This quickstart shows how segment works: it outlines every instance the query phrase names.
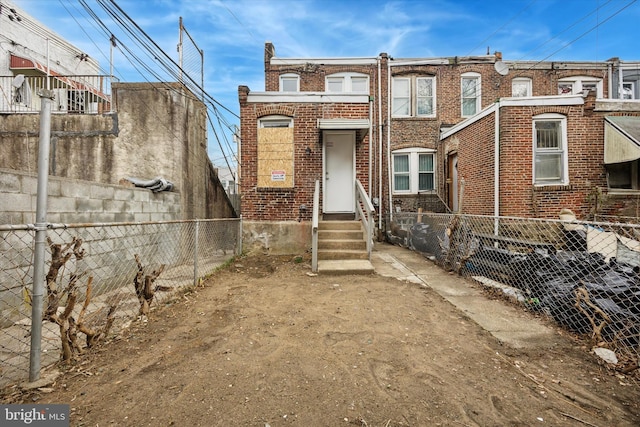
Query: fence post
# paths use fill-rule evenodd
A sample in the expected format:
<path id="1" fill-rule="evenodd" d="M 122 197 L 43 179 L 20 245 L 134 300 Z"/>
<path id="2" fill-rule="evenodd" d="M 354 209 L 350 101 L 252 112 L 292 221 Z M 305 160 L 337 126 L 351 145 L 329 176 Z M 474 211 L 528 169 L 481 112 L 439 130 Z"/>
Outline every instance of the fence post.
<path id="1" fill-rule="evenodd" d="M 198 286 L 198 252 L 199 230 L 199 222 L 196 218 L 195 223 L 195 233 L 194 240 L 195 238 L 194 247 L 194 286 Z"/>
<path id="2" fill-rule="evenodd" d="M 40 125 L 38 160 L 38 170 L 36 204 L 35 240 L 34 245 L 34 265 L 32 299 L 31 333 L 30 350 L 29 382 L 39 380 L 41 364 L 41 347 L 44 286 L 45 278 L 45 250 L 47 231 L 47 204 L 50 144 L 51 114 L 51 102 L 53 95 L 52 90 L 43 90 L 40 92 L 41 100 Z"/>

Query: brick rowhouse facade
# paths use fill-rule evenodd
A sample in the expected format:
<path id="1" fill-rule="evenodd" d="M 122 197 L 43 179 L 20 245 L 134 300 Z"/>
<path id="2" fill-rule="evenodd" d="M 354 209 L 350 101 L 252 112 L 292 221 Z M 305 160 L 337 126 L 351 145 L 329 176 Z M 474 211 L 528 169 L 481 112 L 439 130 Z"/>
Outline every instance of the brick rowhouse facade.
<path id="1" fill-rule="evenodd" d="M 372 58 L 329 58 L 289 59 L 276 57 L 273 45 L 268 42 L 265 46 L 265 92 L 253 93 L 245 86 L 239 87 L 241 122 L 241 175 L 242 211 L 244 218 L 259 221 L 308 221 L 311 217 L 315 180 L 322 182 L 323 131 L 318 123 L 325 119 L 370 120 L 370 129 L 356 129 L 356 177 L 361 181 L 376 204 L 381 219 L 378 228 L 389 228 L 385 222 L 392 209 L 403 211 L 430 210 L 435 204 L 424 204 L 426 196 L 415 191 L 400 193 L 389 191 L 393 181 L 393 151 L 403 149 L 429 150 L 435 154 L 435 190 L 428 195 L 444 208 L 454 206 L 449 167 L 450 156 L 457 156 L 459 185 L 464 185 L 463 213 L 494 215 L 494 148 L 496 141 L 496 119 L 499 119 L 499 215 L 557 218 L 560 208 L 571 208 L 581 218 L 592 211 L 589 200 L 595 189 L 608 187 L 603 161 L 603 116 L 616 114 L 635 115 L 640 109 L 618 113 L 615 108 L 599 111 L 594 98 L 610 98 L 611 70 L 619 62 L 503 62 L 501 52 L 486 56 L 409 59 L 394 59 L 384 53 Z M 289 188 L 259 188 L 257 180 L 257 152 L 259 120 L 270 116 L 290 117 L 293 121 L 294 147 L 294 186 Z M 533 117 L 544 113 L 554 113 L 566 118 L 569 183 L 561 186 L 533 186 Z M 417 79 L 426 77 L 435 79 L 435 114 L 428 116 L 411 114 L 400 117 L 391 113 L 393 78 Z M 367 75 L 369 85 L 368 102 L 352 102 L 336 93 L 327 91 L 327 77 L 338 73 Z M 480 78 L 480 101 L 475 117 L 463 117 L 461 103 L 462 77 L 470 74 Z M 527 99 L 545 99 L 538 106 L 534 100 L 525 104 L 499 102 L 513 96 L 513 82 L 528 83 Z M 590 96 L 574 105 L 567 105 L 558 93 L 568 85 L 590 92 Z M 609 213 L 636 206 L 620 195 L 599 208 Z M 296 92 L 281 92 L 280 79 L 283 75 L 297 76 L 298 87 Z M 410 101 L 415 108 L 415 88 Z"/>

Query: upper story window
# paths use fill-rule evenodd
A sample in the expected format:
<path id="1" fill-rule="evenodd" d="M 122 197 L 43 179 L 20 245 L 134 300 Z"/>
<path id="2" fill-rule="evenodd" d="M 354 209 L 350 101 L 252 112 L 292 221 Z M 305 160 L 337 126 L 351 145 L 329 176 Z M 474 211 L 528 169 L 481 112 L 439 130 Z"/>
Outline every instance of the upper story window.
<path id="1" fill-rule="evenodd" d="M 392 115 L 395 117 L 409 117 L 413 116 L 424 117 L 435 117 L 436 113 L 435 109 L 436 103 L 436 82 L 435 77 L 414 77 L 394 77 L 392 87 Z"/>
<path id="2" fill-rule="evenodd" d="M 582 76 L 575 77 L 561 78 L 558 83 L 558 94 L 563 95 L 567 94 L 572 95 L 581 95 L 586 91 L 595 91 L 597 98 L 602 98 L 603 96 L 602 80 L 594 77 Z"/>
<path id="3" fill-rule="evenodd" d="M 529 78 L 514 78 L 512 81 L 512 97 L 532 97 L 532 80 Z"/>
<path id="4" fill-rule="evenodd" d="M 622 85 L 622 99 L 635 99 L 635 82 L 623 82 Z"/>
<path id="5" fill-rule="evenodd" d="M 284 74 L 280 76 L 280 92 L 299 92 L 299 75 L 295 74 Z"/>
<path id="6" fill-rule="evenodd" d="M 393 190 L 394 194 L 416 194 L 423 191 L 432 191 L 435 187 L 435 154 L 433 150 L 421 148 L 409 148 L 405 149 L 396 150 L 392 153 L 393 159 Z"/>
<path id="7" fill-rule="evenodd" d="M 369 76 L 364 74 L 356 73 L 336 73 L 326 77 L 326 92 L 352 93 L 369 93 Z"/>
<path id="8" fill-rule="evenodd" d="M 569 183 L 568 174 L 567 137 L 566 126 L 566 117 L 559 114 L 553 114 L 552 113 L 535 116 L 533 122 L 533 141 L 534 163 L 533 180 L 535 185 L 564 185 Z"/>
<path id="9" fill-rule="evenodd" d="M 470 72 L 462 74 L 461 79 L 461 105 L 462 117 L 469 117 L 478 113 L 481 108 L 481 78 L 480 73 Z"/>

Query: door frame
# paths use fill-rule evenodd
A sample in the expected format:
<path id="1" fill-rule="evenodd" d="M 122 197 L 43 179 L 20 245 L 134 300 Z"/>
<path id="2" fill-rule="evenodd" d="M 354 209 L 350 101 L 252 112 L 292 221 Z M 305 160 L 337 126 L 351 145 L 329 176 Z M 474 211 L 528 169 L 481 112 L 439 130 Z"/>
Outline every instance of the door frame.
<path id="1" fill-rule="evenodd" d="M 322 186 L 323 193 L 322 210 L 323 213 L 355 213 L 355 192 L 356 170 L 356 131 L 342 130 L 324 130 L 322 133 Z M 346 211 L 328 211 L 327 208 L 330 195 L 327 189 L 326 179 L 327 175 L 327 161 L 326 144 L 328 135 L 345 135 L 349 137 L 349 143 L 352 147 L 352 161 L 351 180 L 350 185 L 353 191 L 350 210 Z"/>

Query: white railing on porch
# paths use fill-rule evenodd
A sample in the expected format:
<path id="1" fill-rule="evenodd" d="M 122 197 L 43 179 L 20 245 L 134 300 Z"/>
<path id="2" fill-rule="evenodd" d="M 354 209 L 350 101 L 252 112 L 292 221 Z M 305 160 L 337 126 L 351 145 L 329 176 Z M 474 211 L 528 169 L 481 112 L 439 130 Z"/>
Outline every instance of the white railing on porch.
<path id="1" fill-rule="evenodd" d="M 312 272 L 316 273 L 318 270 L 318 237 L 319 215 L 319 203 L 320 185 L 318 180 L 316 180 L 313 201 L 312 224 Z"/>
<path id="2" fill-rule="evenodd" d="M 41 105 L 39 94 L 40 90 L 47 89 L 47 78 L 49 82 L 48 88 L 53 92 L 54 98 L 52 108 L 52 113 L 99 114 L 113 111 L 113 106 L 111 100 L 111 77 L 103 75 L 45 76 L 0 76 L 0 113 L 38 113 Z"/>
<path id="3" fill-rule="evenodd" d="M 375 224 L 375 210 L 370 199 L 359 180 L 356 180 L 355 187 L 355 198 L 356 206 L 355 219 L 361 221 L 364 229 L 368 258 L 370 261 L 373 245 L 373 232 Z M 312 272 L 318 272 L 318 239 L 319 217 L 320 209 L 319 205 L 320 193 L 320 183 L 316 180 L 313 198 L 312 227 Z"/>
<path id="4" fill-rule="evenodd" d="M 356 220 L 361 220 L 366 234 L 366 246 L 369 260 L 371 260 L 371 254 L 373 246 L 373 233 L 375 222 L 375 210 L 370 199 L 359 180 L 356 180 Z"/>

